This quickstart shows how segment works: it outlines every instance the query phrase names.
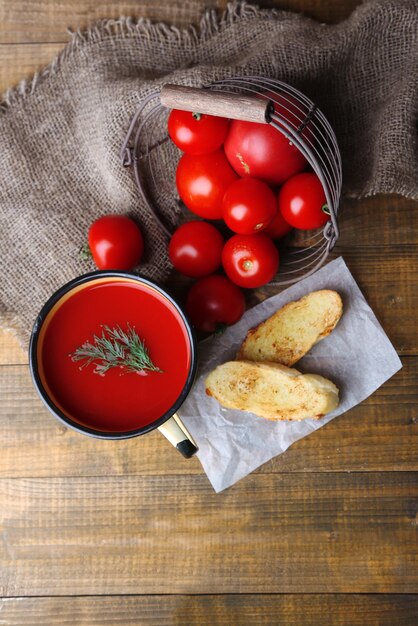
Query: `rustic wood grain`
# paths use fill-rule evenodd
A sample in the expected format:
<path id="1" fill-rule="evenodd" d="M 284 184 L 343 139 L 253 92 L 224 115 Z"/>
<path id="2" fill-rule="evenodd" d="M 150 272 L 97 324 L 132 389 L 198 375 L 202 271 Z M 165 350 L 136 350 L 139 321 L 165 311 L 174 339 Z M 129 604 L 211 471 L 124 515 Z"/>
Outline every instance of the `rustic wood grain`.
<path id="1" fill-rule="evenodd" d="M 147 17 L 153 20 L 168 21 L 180 26 L 198 22 L 205 8 L 215 6 L 215 0 L 191 0 L 187 3 L 177 2 L 164 3 L 145 0 L 138 2 L 129 2 L 118 0 L 112 3 L 81 2 L 76 0 L 68 0 L 58 3 L 53 0 L 44 0 L 40 2 L 14 2 L 6 0 L 0 4 L 0 45 L 0 74 L 0 93 L 48 65 L 63 46 L 69 39 L 66 30 L 68 26 L 84 29 L 95 20 L 102 18 L 111 18 L 115 19 L 121 15 L 130 15 L 134 17 Z M 284 0 L 276 6 L 300 11 L 304 5 L 311 14 L 319 19 L 338 21 L 350 12 L 359 1 L 355 0 L 345 3 L 335 3 L 329 4 L 315 0 L 309 2 Z"/>
<path id="2" fill-rule="evenodd" d="M 225 595 L 187 596 L 140 596 L 33 598 L 12 598 L 0 600 L 0 614 L 5 625 L 12 626 L 21 626 L 29 623 L 33 626 L 56 626 L 69 623 L 73 626 L 270 626 L 276 625 L 285 626 L 393 626 L 416 626 L 416 617 L 418 613 L 418 597 L 414 595 L 362 595 L 350 594 L 304 595 L 298 594 L 276 595 L 264 594 L 258 595 Z"/>
<path id="3" fill-rule="evenodd" d="M 17 3 L 12 0 L 4 0 L 0 5 L 0 43 L 59 43 L 67 41 L 66 31 L 68 27 L 85 29 L 93 22 L 99 19 L 116 19 L 122 15 L 137 17 L 145 17 L 154 20 L 171 22 L 181 27 L 198 21 L 205 8 L 217 6 L 221 9 L 225 8 L 228 0 L 196 0 L 163 2 L 159 0 L 115 0 L 111 2 L 98 3 L 93 0 L 62 0 L 58 3 L 54 0 L 25 0 Z M 337 22 L 348 17 L 354 8 L 360 4 L 360 0 L 344 0 L 344 2 L 325 2 L 321 0 L 262 0 L 252 3 L 265 7 L 273 7 L 300 12 L 319 20 L 327 22 Z"/>
<path id="4" fill-rule="evenodd" d="M 417 202 L 400 196 L 392 195 L 380 195 L 360 200 L 343 199 L 339 214 L 339 221 L 341 230 L 340 237 L 340 244 L 357 247 L 370 246 L 398 245 L 402 246 L 412 244 L 418 244 L 418 217 Z"/>
<path id="5" fill-rule="evenodd" d="M 264 8 L 274 8 L 302 13 L 308 17 L 328 23 L 334 23 L 339 22 L 347 18 L 358 5 L 361 4 L 361 0 L 325 1 L 327 0 L 258 0 L 256 1 L 250 0 L 250 3 L 255 4 Z M 217 4 L 222 10 L 227 5 L 228 0 L 218 0 Z"/>
<path id="6" fill-rule="evenodd" d="M 192 112 L 198 111 L 200 113 L 238 120 L 267 124 L 268 104 L 265 100 L 260 99 L 253 95 L 245 95 L 234 93 L 229 93 L 213 92 L 193 87 L 171 84 L 165 84 L 161 90 L 160 95 L 160 101 L 166 108 L 177 109 Z"/>
<path id="7" fill-rule="evenodd" d="M 0 623 L 15 625 L 94 624 L 257 625 L 415 626 L 418 610 L 417 591 L 418 474 L 409 472 L 417 469 L 417 396 L 418 358 L 403 358 L 404 369 L 363 404 L 292 447 L 286 452 L 222 495 L 214 495 L 196 459 L 185 461 L 158 433 L 126 442 L 101 442 L 72 433 L 49 416 L 35 395 L 25 366 L 0 367 L 0 485 L 0 596 L 102 594 L 90 597 L 0 598 Z M 416 203 L 392 196 L 344 202 L 341 215 L 342 235 L 338 247 L 397 349 L 403 354 L 418 354 L 418 332 L 416 323 L 418 216 Z M 67 40 L 66 26 L 85 28 L 98 18 L 117 18 L 122 14 L 174 22 L 179 26 L 198 21 L 204 6 L 226 7 L 226 0 L 122 1 L 102 4 L 87 0 L 4 0 L 0 7 L 0 92 L 48 64 Z M 327 23 L 346 18 L 361 0 L 258 0 L 255 4 L 299 11 Z M 24 364 L 28 357 L 11 336 L 0 332 L 0 364 Z M 102 597 L 109 593 L 153 595 Z M 154 595 L 160 593 L 196 593 L 205 595 Z M 289 595 L 270 595 L 265 592 L 285 592 Z"/>
<path id="8" fill-rule="evenodd" d="M 155 21 L 166 21 L 181 27 L 198 21 L 205 8 L 215 6 L 215 0 L 188 0 L 184 2 L 177 0 L 165 2 L 161 0 L 117 0 L 102 2 L 91 0 L 26 0 L 16 2 L 12 0 L 3 0 L 0 4 L 0 43 L 49 43 L 66 42 L 68 38 L 66 32 L 68 27 L 75 29 L 85 29 L 96 20 L 103 19 L 116 19 L 122 16 L 131 16 L 135 18 L 145 17 Z"/>
<path id="9" fill-rule="evenodd" d="M 373 311 L 400 355 L 418 354 L 418 325 L 416 321 L 416 312 L 418 308 L 418 247 L 413 245 L 370 247 L 361 249 L 337 243 L 332 255 L 334 257 L 342 255 Z"/>
<path id="10" fill-rule="evenodd" d="M 0 365 L 9 364 L 26 364 L 28 361 L 27 351 L 22 348 L 14 334 L 6 330 L 0 329 Z"/>
<path id="11" fill-rule="evenodd" d="M 352 246 L 356 248 L 366 246 L 405 245 L 418 243 L 418 214 L 416 201 L 393 195 L 380 195 L 360 200 L 343 199 L 338 213 L 338 219 L 340 231 L 340 238 L 337 245 Z M 289 236 L 294 244 L 298 246 L 310 245 L 309 241 L 312 236 L 312 231 L 299 231 L 293 230 Z"/>
<path id="12" fill-rule="evenodd" d="M 202 474 L 202 469 L 197 459 L 186 460 L 158 433 L 151 433 L 147 436 L 118 442 L 96 440 L 74 432 L 57 421 L 44 407 L 33 388 L 27 368 L 23 366 L 2 366 L 0 370 L 0 426 L 1 438 L 0 477 L 93 476 L 147 474 Z M 404 358 L 404 368 L 365 402 L 294 445 L 284 454 L 271 461 L 257 471 L 262 473 L 281 472 L 313 472 L 418 470 L 418 358 Z"/>
<path id="13" fill-rule="evenodd" d="M 0 45 L 0 92 L 1 94 L 11 87 L 14 87 L 24 79 L 30 79 L 34 73 L 39 71 L 48 65 L 62 48 L 64 44 L 60 43 L 51 43 L 49 44 L 6 44 Z"/>
<path id="14" fill-rule="evenodd" d="M 135 593 L 320 593 L 416 593 L 418 589 L 418 523 L 417 519 L 418 473 L 361 473 L 253 475 L 221 494 L 215 494 L 205 476 L 139 476 L 62 479 L 0 479 L 1 514 L 0 596 L 39 595 L 81 595 Z"/>

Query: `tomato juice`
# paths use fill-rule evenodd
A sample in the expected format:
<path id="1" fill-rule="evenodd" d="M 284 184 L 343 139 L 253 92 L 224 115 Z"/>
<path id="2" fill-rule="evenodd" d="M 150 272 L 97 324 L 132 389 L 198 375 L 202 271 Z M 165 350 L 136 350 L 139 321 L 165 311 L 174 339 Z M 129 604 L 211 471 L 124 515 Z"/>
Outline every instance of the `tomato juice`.
<path id="1" fill-rule="evenodd" d="M 95 278 L 77 285 L 65 293 L 50 309 L 40 329 L 36 349 L 36 358 L 39 377 L 45 394 L 64 415 L 77 424 L 102 433 L 123 433 L 143 428 L 169 413 L 180 397 L 189 379 L 193 355 L 193 349 L 187 325 L 177 307 L 161 292 L 150 284 L 134 279 L 115 276 Z M 134 329 L 145 344 L 152 362 L 163 372 L 145 371 L 137 373 L 126 372 L 120 367 L 109 369 L 104 375 L 94 374 L 95 364 L 85 365 L 72 361 L 71 354 L 86 341 L 92 342 L 94 337 L 102 335 L 103 326 Z"/>

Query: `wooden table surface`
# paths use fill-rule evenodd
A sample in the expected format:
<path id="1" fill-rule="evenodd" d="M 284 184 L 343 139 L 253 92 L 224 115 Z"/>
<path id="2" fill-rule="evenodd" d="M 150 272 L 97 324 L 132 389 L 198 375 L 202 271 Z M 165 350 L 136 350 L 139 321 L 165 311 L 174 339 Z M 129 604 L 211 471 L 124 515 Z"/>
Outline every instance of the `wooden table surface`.
<path id="1" fill-rule="evenodd" d="M 208 625 L 410 625 L 418 623 L 418 432 L 417 390 L 418 368 L 418 213 L 416 203 L 393 197 L 345 202 L 341 240 L 337 246 L 402 358 L 403 369 L 368 400 L 300 442 L 227 491 L 216 496 L 196 459 L 187 462 L 157 434 L 122 442 L 99 442 L 74 433 L 52 419 L 38 400 L 28 374 L 27 357 L 9 334 L 0 334 L 0 625 L 99 624 Z M 0 86 L 2 90 L 45 65 L 67 40 L 66 26 L 84 27 L 96 18 L 130 14 L 164 20 L 170 11 L 179 25 L 197 20 L 204 6 L 224 6 L 223 0 L 125 1 L 98 3 L 93 0 L 2 0 L 0 4 Z M 339 21 L 349 14 L 359 0 L 282 0 L 260 4 L 300 10 L 327 22 Z"/>

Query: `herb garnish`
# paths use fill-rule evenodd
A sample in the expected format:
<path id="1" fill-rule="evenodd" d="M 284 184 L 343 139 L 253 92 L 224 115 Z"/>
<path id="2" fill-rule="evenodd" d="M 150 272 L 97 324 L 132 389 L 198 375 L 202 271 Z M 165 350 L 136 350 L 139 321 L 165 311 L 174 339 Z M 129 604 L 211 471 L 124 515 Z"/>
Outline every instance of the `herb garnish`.
<path id="1" fill-rule="evenodd" d="M 115 367 L 119 367 L 124 369 L 126 373 L 140 373 L 146 370 L 162 373 L 161 369 L 154 365 L 148 353 L 147 348 L 134 329 L 128 325 L 126 333 L 119 325 L 113 328 L 104 325 L 101 337 L 94 335 L 92 342 L 87 341 L 69 355 L 73 361 L 85 361 L 79 369 L 83 369 L 91 364 L 95 365 L 94 373 L 98 374 L 103 376 L 108 370 Z"/>

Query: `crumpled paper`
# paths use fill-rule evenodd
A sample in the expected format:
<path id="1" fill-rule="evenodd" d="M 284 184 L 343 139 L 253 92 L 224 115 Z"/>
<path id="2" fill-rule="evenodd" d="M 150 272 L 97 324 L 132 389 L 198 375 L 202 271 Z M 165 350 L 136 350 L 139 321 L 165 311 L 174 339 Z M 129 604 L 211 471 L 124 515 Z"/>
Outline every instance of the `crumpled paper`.
<path id="1" fill-rule="evenodd" d="M 178 413 L 191 433 L 199 447 L 198 457 L 215 491 L 219 492 L 232 485 L 272 458 L 282 453 L 292 444 L 363 401 L 401 368 L 402 364 L 395 350 L 365 299 L 341 256 L 310 276 L 249 310 L 238 323 L 228 329 L 221 335 L 213 336 L 199 344 L 199 368 L 194 386 Z M 300 422 L 272 422 L 246 412 L 223 408 L 215 399 L 206 395 L 204 382 L 209 372 L 219 364 L 234 358 L 248 330 L 267 318 L 284 305 L 305 295 L 312 291 L 325 288 L 336 290 L 342 297 L 344 308 L 343 316 L 332 333 L 313 347 L 294 367 L 304 373 L 320 374 L 332 380 L 340 389 L 340 406 L 320 420 L 307 419 Z"/>

